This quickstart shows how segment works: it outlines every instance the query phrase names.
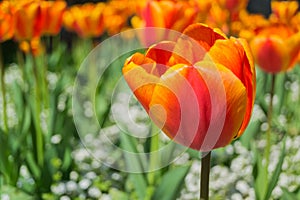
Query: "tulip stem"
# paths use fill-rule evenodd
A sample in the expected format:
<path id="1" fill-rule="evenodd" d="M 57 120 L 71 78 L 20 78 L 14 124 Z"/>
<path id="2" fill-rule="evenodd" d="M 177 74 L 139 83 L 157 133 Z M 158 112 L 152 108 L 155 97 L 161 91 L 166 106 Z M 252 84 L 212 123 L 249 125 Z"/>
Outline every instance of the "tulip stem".
<path id="1" fill-rule="evenodd" d="M 41 93 L 39 85 L 40 85 L 39 78 L 38 67 L 35 56 L 34 55 L 32 49 L 31 50 L 31 55 L 33 67 L 33 73 L 35 80 L 34 86 L 35 96 L 35 106 L 33 110 L 35 116 L 34 120 L 35 124 L 35 132 L 33 132 L 33 136 L 32 136 L 34 147 L 35 153 L 35 157 L 38 164 L 41 168 L 43 165 L 44 160 L 43 143 L 43 135 L 41 127 L 41 119 L 40 121 L 41 113 Z"/>
<path id="2" fill-rule="evenodd" d="M 200 192 L 200 200 L 208 200 L 209 198 L 209 183 L 210 165 L 211 151 L 206 153 L 201 154 L 205 156 L 203 158 L 202 156 L 201 165 L 201 169 Z"/>
<path id="3" fill-rule="evenodd" d="M 272 74 L 271 79 L 271 80 L 270 99 L 269 104 L 267 116 L 268 129 L 266 135 L 267 139 L 266 150 L 266 169 L 268 173 L 268 169 L 270 157 L 271 139 L 271 131 L 272 119 L 273 105 L 273 101 L 275 86 L 275 81 L 276 75 L 274 74 Z"/>
<path id="4" fill-rule="evenodd" d="M 5 132 L 8 131 L 8 124 L 7 109 L 6 92 L 4 76 L 5 78 L 5 70 L 3 60 L 2 53 L 2 49 L 0 45 L 0 70 L 1 76 L 0 74 L 1 86 L 2 99 L 3 105 L 3 116 L 4 130 Z"/>

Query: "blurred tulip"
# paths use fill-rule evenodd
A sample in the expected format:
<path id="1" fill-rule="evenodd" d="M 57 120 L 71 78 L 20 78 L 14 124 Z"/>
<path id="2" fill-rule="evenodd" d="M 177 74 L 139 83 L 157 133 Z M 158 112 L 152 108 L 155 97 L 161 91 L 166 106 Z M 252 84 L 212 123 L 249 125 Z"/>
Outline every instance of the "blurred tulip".
<path id="1" fill-rule="evenodd" d="M 240 10 L 245 9 L 248 3 L 248 0 L 218 0 L 218 1 L 222 7 L 226 9 L 231 13 L 239 12 Z"/>
<path id="2" fill-rule="evenodd" d="M 297 1 L 271 1 L 271 5 L 272 13 L 269 18 L 270 18 L 271 21 L 277 23 L 279 22 L 288 24 L 295 15 L 297 14 L 299 5 Z"/>
<path id="3" fill-rule="evenodd" d="M 197 17 L 196 21 L 202 23 L 206 21 L 210 8 L 211 10 L 212 4 L 212 0 L 205 0 L 207 1 L 199 0 L 192 0 L 194 1 L 189 1 L 189 4 L 190 2 L 191 6 L 194 6 L 195 5 L 197 9 Z"/>
<path id="4" fill-rule="evenodd" d="M 137 53 L 127 59 L 124 65 L 123 70 L 124 77 L 128 84 L 155 124 L 161 128 L 170 138 L 179 143 L 197 150 L 207 151 L 227 145 L 235 138 L 239 137 L 244 131 L 250 119 L 255 97 L 255 71 L 253 62 L 250 51 L 245 40 L 233 38 L 228 39 L 221 33 L 202 24 L 193 24 L 186 28 L 183 37 L 178 39 L 177 42 L 162 42 L 154 45 L 149 48 L 145 55 Z M 222 116 L 224 116 L 224 120 L 222 124 Z M 207 137 L 211 139 L 207 142 Z M 189 36 L 190 40 L 185 36 Z M 196 42 L 196 46 L 192 41 Z"/>
<path id="5" fill-rule="evenodd" d="M 238 35 L 240 37 L 247 39 L 248 41 L 255 37 L 255 30 L 260 27 L 264 27 L 269 25 L 270 24 L 269 20 L 264 17 L 263 15 L 259 14 L 251 14 L 244 10 L 239 13 L 239 20 L 233 23 L 232 26 L 232 31 Z"/>
<path id="6" fill-rule="evenodd" d="M 295 33 L 295 31 L 288 26 L 284 25 L 275 24 L 275 25 L 270 26 L 259 29 L 255 38 L 250 43 L 254 58 L 260 68 L 269 73 L 277 73 L 289 70 L 293 67 L 297 59 L 297 55 L 299 54 L 300 48 L 300 32 Z"/>
<path id="7" fill-rule="evenodd" d="M 84 38 L 87 37 L 97 37 L 101 35 L 104 31 L 103 11 L 104 11 L 105 4 L 103 3 L 91 4 L 93 3 L 85 3 L 87 4 L 79 5 L 74 5 L 64 12 L 63 19 L 64 26 L 65 26 L 67 30 L 76 32 L 79 36 Z"/>
<path id="8" fill-rule="evenodd" d="M 182 32 L 186 27 L 194 22 L 197 16 L 197 6 L 191 6 L 187 0 L 187 2 L 181 1 L 176 2 L 170 0 L 156 1 L 150 0 L 145 2 L 138 4 L 138 15 L 141 19 L 140 24 L 136 23 L 138 27 L 158 27 L 176 30 L 177 31 Z"/>
<path id="9" fill-rule="evenodd" d="M 119 33 L 123 30 L 129 28 L 129 21 L 131 16 L 135 14 L 135 6 L 136 2 L 131 0 L 123 0 L 121 5 L 119 0 L 112 0 L 107 3 L 106 4 L 104 11 L 104 20 L 105 28 L 107 31 L 109 35 L 113 35 Z"/>
<path id="10" fill-rule="evenodd" d="M 65 10 L 66 6 L 66 2 L 62 1 L 41 1 L 41 9 L 43 21 L 42 34 L 54 35 L 58 34 L 61 29 L 62 24 L 62 20 L 63 14 Z"/>
<path id="11" fill-rule="evenodd" d="M 32 54 L 33 56 L 37 56 L 41 54 L 44 50 L 44 46 L 43 46 L 39 37 L 35 37 L 28 41 L 21 41 L 19 45 L 20 50 L 26 54 Z"/>
<path id="12" fill-rule="evenodd" d="M 217 27 L 221 29 L 227 35 L 234 36 L 238 36 L 238 29 L 239 31 L 241 27 L 240 24 L 240 14 L 241 12 L 245 13 L 248 0 L 215 0 L 217 1 L 213 1 L 212 6 L 208 14 L 207 20 L 208 21 L 204 22 L 213 27 Z"/>
<path id="13" fill-rule="evenodd" d="M 42 27 L 43 26 L 42 21 L 41 9 L 40 5 L 38 1 L 21 1 L 19 2 L 14 2 L 15 10 L 13 17 L 14 15 L 14 25 L 15 31 L 14 38 L 19 41 L 32 39 L 33 37 L 37 37 L 41 35 Z"/>
<path id="14" fill-rule="evenodd" d="M 2 1 L 4 2 L 0 2 L 0 42 L 10 39 L 11 39 L 14 33 L 14 26 L 12 26 L 13 22 L 12 9 L 10 3 L 7 1 Z"/>
<path id="15" fill-rule="evenodd" d="M 2 1 L 4 2 L 0 2 L 0 42 L 7 40 L 12 38 L 14 31 L 14 26 L 12 26 L 13 22 L 13 20 L 11 6 L 10 2 L 6 1 Z"/>
<path id="16" fill-rule="evenodd" d="M 228 35 L 229 33 L 229 24 L 226 24 L 229 22 L 230 16 L 230 12 L 226 9 L 222 8 L 220 5 L 215 2 L 212 5 L 211 9 L 210 9 L 206 20 L 205 23 L 212 27 L 216 27 L 221 29 L 222 31 Z"/>

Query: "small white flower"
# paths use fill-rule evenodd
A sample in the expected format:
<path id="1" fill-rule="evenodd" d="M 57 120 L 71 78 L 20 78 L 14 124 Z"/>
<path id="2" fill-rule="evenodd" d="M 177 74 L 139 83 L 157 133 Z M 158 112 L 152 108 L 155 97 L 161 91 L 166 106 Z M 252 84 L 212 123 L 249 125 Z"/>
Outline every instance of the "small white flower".
<path id="1" fill-rule="evenodd" d="M 107 194 L 103 194 L 100 199 L 101 200 L 112 200 L 111 196 Z"/>
<path id="2" fill-rule="evenodd" d="M 79 174 L 75 171 L 71 171 L 69 176 L 71 180 L 77 181 L 79 176 Z"/>
<path id="3" fill-rule="evenodd" d="M 82 179 L 79 183 L 79 187 L 84 190 L 85 190 L 92 184 L 91 180 L 87 179 Z"/>
<path id="4" fill-rule="evenodd" d="M 98 188 L 94 187 L 92 187 L 88 189 L 88 195 L 93 198 L 99 198 L 101 196 L 101 192 Z"/>
<path id="5" fill-rule="evenodd" d="M 0 199 L 3 200 L 10 200 L 10 198 L 8 194 L 3 194 L 0 196 L 1 198 Z"/>
<path id="6" fill-rule="evenodd" d="M 71 200 L 71 198 L 65 195 L 63 196 L 62 197 L 61 195 L 60 200 Z"/>
<path id="7" fill-rule="evenodd" d="M 243 200 L 243 199 L 242 195 L 238 193 L 234 193 L 233 195 L 232 193 L 231 200 Z"/>
<path id="8" fill-rule="evenodd" d="M 51 139 L 51 143 L 54 144 L 59 144 L 61 142 L 62 138 L 60 134 L 56 134 L 52 136 Z"/>
<path id="9" fill-rule="evenodd" d="M 68 181 L 66 184 L 66 189 L 68 192 L 72 192 L 77 190 L 78 188 L 78 186 L 76 182 L 74 181 Z"/>
<path id="10" fill-rule="evenodd" d="M 95 179 L 97 176 L 97 174 L 95 172 L 91 171 L 92 172 L 88 172 L 85 176 L 87 178 L 91 180 Z"/>
<path id="11" fill-rule="evenodd" d="M 51 186 L 51 190 L 54 194 L 58 195 L 62 195 L 62 194 L 66 193 L 66 188 L 64 183 L 60 183 L 57 185 L 53 185 Z"/>

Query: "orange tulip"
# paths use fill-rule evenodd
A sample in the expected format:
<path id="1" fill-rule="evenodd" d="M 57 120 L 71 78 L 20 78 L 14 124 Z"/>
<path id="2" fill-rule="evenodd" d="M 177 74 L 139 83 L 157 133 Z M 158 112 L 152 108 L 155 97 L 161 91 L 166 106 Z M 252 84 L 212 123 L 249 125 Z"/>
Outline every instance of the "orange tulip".
<path id="1" fill-rule="evenodd" d="M 36 57 L 37 56 L 38 56 L 44 52 L 44 46 L 43 46 L 39 37 L 35 37 L 37 38 L 32 38 L 31 40 L 27 41 L 21 41 L 19 45 L 20 50 L 26 54 L 32 53 L 31 54 Z"/>
<path id="2" fill-rule="evenodd" d="M 216 0 L 215 2 L 222 8 L 227 10 L 230 14 L 231 15 L 233 15 L 239 12 L 240 11 L 245 9 L 248 3 L 248 0 Z"/>
<path id="3" fill-rule="evenodd" d="M 264 27 L 269 25 L 270 24 L 269 20 L 264 17 L 263 15 L 259 14 L 251 14 L 244 10 L 239 13 L 239 20 L 233 23 L 232 26 L 233 32 L 238 34 L 240 38 L 241 37 L 247 39 L 248 41 L 255 37 L 255 30 L 259 27 Z"/>
<path id="4" fill-rule="evenodd" d="M 15 32 L 15 36 L 14 34 L 15 39 L 19 40 L 20 41 L 33 39 L 31 38 L 40 36 L 42 29 L 42 21 L 41 8 L 39 2 L 35 1 L 23 1 L 19 2 L 15 2 L 14 22 Z"/>
<path id="5" fill-rule="evenodd" d="M 7 1 L 2 1 L 4 2 L 0 2 L 0 42 L 3 41 L 7 40 L 11 38 L 12 38 L 14 31 L 14 26 L 12 26 L 13 22 L 12 12 L 10 3 Z"/>
<path id="6" fill-rule="evenodd" d="M 58 34 L 61 28 L 62 24 L 62 17 L 66 7 L 66 2 L 62 1 L 41 1 L 41 9 L 43 21 L 43 25 L 42 30 L 43 34 L 54 35 Z"/>
<path id="7" fill-rule="evenodd" d="M 293 67 L 297 59 L 297 56 L 300 50 L 300 33 L 295 33 L 292 29 L 285 25 L 273 25 L 258 30 L 257 35 L 250 43 L 254 58 L 260 68 L 269 73 L 277 73 L 289 70 Z"/>
<path id="8" fill-rule="evenodd" d="M 289 23 L 293 17 L 297 14 L 299 5 L 297 1 L 272 1 L 271 3 L 272 13 L 270 16 L 270 20 L 274 22 L 278 22 Z"/>
<path id="9" fill-rule="evenodd" d="M 192 6 L 187 2 L 180 1 L 178 2 L 168 0 L 160 1 L 154 1 L 150 0 L 138 5 L 138 15 L 141 19 L 140 23 L 135 26 L 144 27 L 158 27 L 176 30 L 181 32 L 189 25 L 194 22 L 197 16 L 197 10 L 196 5 Z"/>
<path id="10" fill-rule="evenodd" d="M 104 11 L 104 21 L 105 27 L 109 35 L 113 35 L 119 33 L 123 30 L 129 28 L 129 22 L 128 24 L 129 19 L 135 12 L 135 7 L 136 1 L 128 0 L 123 0 L 121 5 L 119 0 L 112 0 L 107 3 L 106 4 Z"/>
<path id="11" fill-rule="evenodd" d="M 96 37 L 100 36 L 103 32 L 104 31 L 103 12 L 105 5 L 104 3 L 99 3 L 95 4 L 89 3 L 85 3 L 87 4 L 79 5 L 75 5 L 70 8 L 66 10 L 63 16 L 63 22 L 67 30 L 74 31 L 81 37 Z"/>
<path id="12" fill-rule="evenodd" d="M 170 138 L 179 143 L 197 150 L 207 151 L 227 145 L 234 139 L 242 135 L 250 119 L 255 97 L 255 69 L 249 48 L 245 40 L 233 38 L 228 39 L 224 34 L 205 25 L 201 24 L 193 24 L 186 28 L 183 33 L 184 35 L 175 42 L 162 42 L 154 45 L 149 48 L 145 55 L 137 53 L 127 59 L 124 65 L 123 70 L 124 77 L 130 87 L 155 124 L 159 126 Z M 188 40 L 187 36 L 192 39 Z"/>

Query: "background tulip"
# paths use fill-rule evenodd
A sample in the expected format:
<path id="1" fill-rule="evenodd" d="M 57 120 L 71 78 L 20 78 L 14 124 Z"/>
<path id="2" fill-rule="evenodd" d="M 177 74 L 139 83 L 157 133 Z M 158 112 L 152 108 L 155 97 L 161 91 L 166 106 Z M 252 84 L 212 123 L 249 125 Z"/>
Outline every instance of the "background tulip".
<path id="1" fill-rule="evenodd" d="M 259 66 L 261 68 L 265 71 L 271 73 L 277 73 L 285 71 L 292 68 L 296 62 L 297 58 L 300 48 L 300 33 L 295 33 L 294 30 L 285 25 L 275 25 L 270 26 L 266 27 L 257 30 L 257 34 L 255 38 L 250 43 L 251 47 L 255 60 Z"/>
<path id="2" fill-rule="evenodd" d="M 40 36 L 42 29 L 42 21 L 43 23 L 41 9 L 39 2 L 35 1 L 25 1 L 23 2 L 15 3 L 14 22 L 15 32 L 15 36 L 14 34 L 15 39 L 19 41 L 33 39 L 31 38 L 36 37 Z"/>
<path id="3" fill-rule="evenodd" d="M 65 10 L 67 5 L 66 2 L 62 1 L 43 1 L 40 3 L 41 5 L 42 18 L 44 19 L 42 31 L 44 34 L 48 34 L 53 35 L 58 34 L 61 28 L 63 14 Z"/>
<path id="4" fill-rule="evenodd" d="M 139 20 L 140 23 L 134 23 L 135 27 L 158 27 L 171 29 L 176 30 L 181 32 L 189 25 L 195 21 L 197 12 L 197 8 L 195 6 L 191 6 L 188 2 L 181 1 L 177 2 L 164 0 L 166 1 L 149 1 L 143 2 L 138 4 L 137 8 Z"/>
<path id="5" fill-rule="evenodd" d="M 252 59 L 249 48 L 244 40 L 233 38 L 228 39 L 222 34 L 202 24 L 194 24 L 185 29 L 184 34 L 197 41 L 197 46 L 190 41 L 180 39 L 176 42 L 164 42 L 151 46 L 145 54 L 136 53 L 126 61 L 123 70 L 125 79 L 137 98 L 141 103 L 152 119 L 168 136 L 179 143 L 197 150 L 208 151 L 215 148 L 222 147 L 228 144 L 235 138 L 241 135 L 249 122 L 255 95 L 255 73 Z M 214 139 L 208 142 L 204 140 L 206 137 Z M 224 114 L 224 123 L 220 122 Z M 211 132 L 210 128 L 216 131 L 216 132 Z M 184 52 L 179 50 L 184 48 Z M 220 133 L 216 133 L 219 128 Z"/>
<path id="6" fill-rule="evenodd" d="M 88 4 L 79 5 L 75 5 L 70 8 L 64 12 L 63 21 L 64 25 L 67 29 L 71 31 L 75 31 L 80 37 L 95 37 L 99 36 L 104 32 L 103 12 L 105 5 L 102 3 L 93 4 L 91 3 L 86 3 Z"/>
<path id="7" fill-rule="evenodd" d="M 14 30 L 14 26 L 12 26 L 13 22 L 13 18 L 11 13 L 11 11 L 12 13 L 11 6 L 10 2 L 6 1 L 4 1 L 0 3 L 0 42 L 9 39 L 13 36 Z"/>

